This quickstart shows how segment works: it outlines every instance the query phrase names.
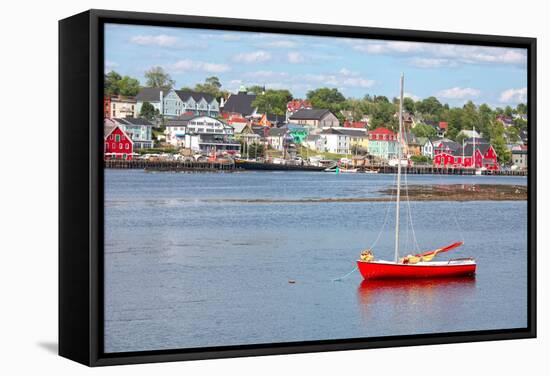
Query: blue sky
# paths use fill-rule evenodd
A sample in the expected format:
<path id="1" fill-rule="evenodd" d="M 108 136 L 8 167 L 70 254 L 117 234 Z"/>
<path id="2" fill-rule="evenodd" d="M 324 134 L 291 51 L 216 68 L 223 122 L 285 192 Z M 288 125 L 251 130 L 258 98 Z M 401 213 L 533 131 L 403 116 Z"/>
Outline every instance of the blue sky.
<path id="1" fill-rule="evenodd" d="M 296 98 L 304 97 L 308 90 L 323 87 L 336 87 L 347 97 L 361 98 L 366 94 L 394 97 L 399 94 L 399 76 L 402 71 L 405 75 L 405 94 L 417 100 L 433 95 L 452 106 L 460 106 L 468 100 L 493 106 L 515 105 L 520 102 L 526 102 L 527 70 L 527 50 L 505 48 L 372 40 L 329 37 L 322 37 L 180 28 L 109 24 L 105 26 L 105 71 L 114 70 L 121 74 L 134 77 L 145 83 L 144 72 L 152 66 L 160 66 L 167 70 L 176 82 L 175 88 L 192 87 L 212 75 L 219 77 L 224 89 L 234 92 L 241 86 L 260 85 L 275 89 L 288 88 Z"/>

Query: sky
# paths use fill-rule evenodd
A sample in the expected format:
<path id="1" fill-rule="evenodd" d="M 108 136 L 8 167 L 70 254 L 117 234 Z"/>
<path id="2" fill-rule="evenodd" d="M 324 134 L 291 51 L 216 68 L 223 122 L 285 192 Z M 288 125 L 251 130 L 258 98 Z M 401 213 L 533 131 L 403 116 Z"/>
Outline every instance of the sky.
<path id="1" fill-rule="evenodd" d="M 399 95 L 399 79 L 402 72 L 405 76 L 405 95 L 417 100 L 432 96 L 452 106 L 461 106 L 469 100 L 477 104 L 486 103 L 493 107 L 514 106 L 527 100 L 527 49 L 440 44 L 278 34 L 183 28 L 106 24 L 105 29 L 105 71 L 113 71 L 139 79 L 145 85 L 144 72 L 154 66 L 162 66 L 176 82 L 175 88 L 192 87 L 211 76 L 218 76 L 224 89 L 234 93 L 242 86 L 265 85 L 267 89 L 289 89 L 295 98 L 305 98 L 307 91 L 321 87 L 338 88 L 346 97 L 363 98 L 366 94 L 386 96 L 390 99 Z"/>

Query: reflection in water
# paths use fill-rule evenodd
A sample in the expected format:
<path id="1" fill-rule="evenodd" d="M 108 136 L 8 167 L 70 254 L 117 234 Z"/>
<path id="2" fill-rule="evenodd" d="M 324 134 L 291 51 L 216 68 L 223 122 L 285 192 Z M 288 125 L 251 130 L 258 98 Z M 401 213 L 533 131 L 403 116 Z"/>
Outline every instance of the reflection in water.
<path id="1" fill-rule="evenodd" d="M 420 279 L 402 280 L 363 280 L 357 290 L 358 300 L 364 324 L 368 326 L 382 321 L 393 320 L 397 323 L 407 323 L 418 327 L 422 325 L 423 321 L 434 316 L 452 318 L 456 316 L 462 309 L 466 309 L 475 291 L 475 277 L 461 277 L 457 278 Z"/>

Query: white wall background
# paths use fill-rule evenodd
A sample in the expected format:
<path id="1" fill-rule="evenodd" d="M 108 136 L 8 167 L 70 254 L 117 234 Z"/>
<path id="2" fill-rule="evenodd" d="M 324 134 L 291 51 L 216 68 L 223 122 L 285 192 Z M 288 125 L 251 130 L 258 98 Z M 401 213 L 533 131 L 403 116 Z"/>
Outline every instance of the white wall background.
<path id="1" fill-rule="evenodd" d="M 549 137 L 546 128 L 548 97 L 548 44 L 550 33 L 545 2 L 533 0 L 488 2 L 465 0 L 451 2 L 401 0 L 368 2 L 345 0 L 334 2 L 285 0 L 248 2 L 243 0 L 182 1 L 108 0 L 60 2 L 16 0 L 3 3 L 1 20 L 0 133 L 1 144 L 0 199 L 0 375 L 31 374 L 77 375 L 84 374 L 122 375 L 165 374 L 207 375 L 211 374 L 276 375 L 380 375 L 397 374 L 406 375 L 539 374 L 548 369 L 548 314 L 549 258 L 546 252 L 549 237 L 547 212 L 550 208 L 544 187 L 548 186 L 548 175 L 544 168 L 550 161 L 543 149 L 539 154 L 539 250 L 539 339 L 528 340 L 355 351 L 164 364 L 89 369 L 56 356 L 57 326 L 57 20 L 90 8 L 96 8 L 339 24 L 538 37 L 538 134 L 539 144 Z"/>

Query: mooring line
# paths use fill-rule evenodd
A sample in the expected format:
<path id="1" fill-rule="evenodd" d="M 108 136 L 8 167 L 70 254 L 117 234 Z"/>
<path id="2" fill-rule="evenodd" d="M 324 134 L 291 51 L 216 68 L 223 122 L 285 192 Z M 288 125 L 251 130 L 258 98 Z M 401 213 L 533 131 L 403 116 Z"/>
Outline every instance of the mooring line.
<path id="1" fill-rule="evenodd" d="M 346 274 L 338 278 L 332 279 L 333 282 L 340 281 L 344 280 L 357 270 L 358 270 L 358 267 L 356 265 L 355 268 Z"/>

